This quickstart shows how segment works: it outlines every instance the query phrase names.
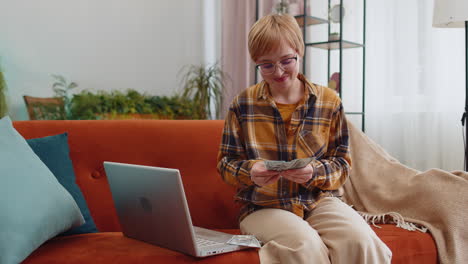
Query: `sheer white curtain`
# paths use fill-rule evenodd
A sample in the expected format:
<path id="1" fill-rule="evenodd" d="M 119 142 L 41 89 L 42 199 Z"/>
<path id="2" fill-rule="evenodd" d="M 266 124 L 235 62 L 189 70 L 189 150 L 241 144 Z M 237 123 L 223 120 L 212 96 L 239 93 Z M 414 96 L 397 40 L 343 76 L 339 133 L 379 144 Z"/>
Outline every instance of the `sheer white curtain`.
<path id="1" fill-rule="evenodd" d="M 237 0 L 239 1 L 224 0 L 222 3 L 222 13 L 221 66 L 223 70 L 229 76 L 225 82 L 226 87 L 223 95 L 223 99 L 221 117 L 224 118 L 230 104 L 234 97 L 240 92 L 254 83 L 254 65 L 249 56 L 247 40 L 248 33 L 255 20 L 255 1 L 251 0 Z"/>
<path id="2" fill-rule="evenodd" d="M 463 133 L 460 120 L 464 109 L 465 88 L 464 29 L 444 29 L 432 28 L 433 0 L 373 0 L 367 1 L 366 98 L 366 133 L 373 139 L 404 164 L 420 170 L 424 170 L 435 167 L 447 170 L 463 169 Z"/>

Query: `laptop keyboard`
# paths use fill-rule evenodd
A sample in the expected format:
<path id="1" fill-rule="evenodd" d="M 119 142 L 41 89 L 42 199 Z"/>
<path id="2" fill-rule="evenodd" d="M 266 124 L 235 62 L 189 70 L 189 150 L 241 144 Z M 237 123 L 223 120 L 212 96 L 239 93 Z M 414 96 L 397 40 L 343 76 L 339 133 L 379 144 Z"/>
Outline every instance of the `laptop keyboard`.
<path id="1" fill-rule="evenodd" d="M 224 244 L 224 243 L 211 240 L 205 239 L 200 237 L 196 237 L 196 242 L 198 247 L 203 247 L 207 246 L 220 245 Z"/>

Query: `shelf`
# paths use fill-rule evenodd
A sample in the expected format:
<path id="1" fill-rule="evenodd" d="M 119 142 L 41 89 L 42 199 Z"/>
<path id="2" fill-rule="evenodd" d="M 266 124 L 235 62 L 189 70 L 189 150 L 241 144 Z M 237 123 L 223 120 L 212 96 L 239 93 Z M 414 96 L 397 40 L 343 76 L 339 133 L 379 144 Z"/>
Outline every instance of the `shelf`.
<path id="1" fill-rule="evenodd" d="M 321 24 L 325 24 L 329 23 L 328 20 L 312 16 L 297 15 L 295 17 L 300 27 L 303 27 L 304 25 L 304 17 L 306 21 L 306 26 Z"/>
<path id="2" fill-rule="evenodd" d="M 321 42 L 307 43 L 304 45 L 323 49 L 328 50 L 332 50 L 339 49 L 340 47 L 340 41 L 338 40 L 333 40 L 329 41 Z M 352 48 L 363 47 L 363 45 L 358 43 L 344 40 L 342 40 L 342 47 L 343 49 Z"/>
<path id="3" fill-rule="evenodd" d="M 345 112 L 345 114 L 350 115 L 363 115 L 366 113 L 360 112 Z"/>

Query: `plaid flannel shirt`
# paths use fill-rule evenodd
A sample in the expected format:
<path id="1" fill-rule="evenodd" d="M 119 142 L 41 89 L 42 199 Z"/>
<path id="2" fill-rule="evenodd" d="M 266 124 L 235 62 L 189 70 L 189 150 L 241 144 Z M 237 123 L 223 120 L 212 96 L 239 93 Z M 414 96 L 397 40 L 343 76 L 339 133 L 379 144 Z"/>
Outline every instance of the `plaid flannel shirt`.
<path id="1" fill-rule="evenodd" d="M 303 75 L 299 74 L 298 78 L 306 85 L 304 96 L 292 116 L 289 131 L 285 129 L 284 123 L 269 90 L 268 84 L 264 81 L 245 90 L 234 99 L 229 109 L 226 119 L 219 151 L 217 168 L 223 180 L 227 183 L 237 187 L 237 192 L 235 199 L 243 204 L 239 216 L 239 221 L 254 211 L 263 208 L 278 208 L 290 211 L 301 217 L 314 208 L 322 197 L 336 196 L 339 188 L 343 185 L 349 174 L 351 163 L 348 144 L 348 130 L 345 116 L 340 99 L 334 91 L 328 88 L 310 83 Z M 254 184 L 250 177 L 250 169 L 255 162 L 263 160 L 279 160 L 288 161 L 298 158 L 314 157 L 312 162 L 313 174 L 312 179 L 303 184 L 292 182 L 282 177 L 275 183 L 261 187 Z"/>

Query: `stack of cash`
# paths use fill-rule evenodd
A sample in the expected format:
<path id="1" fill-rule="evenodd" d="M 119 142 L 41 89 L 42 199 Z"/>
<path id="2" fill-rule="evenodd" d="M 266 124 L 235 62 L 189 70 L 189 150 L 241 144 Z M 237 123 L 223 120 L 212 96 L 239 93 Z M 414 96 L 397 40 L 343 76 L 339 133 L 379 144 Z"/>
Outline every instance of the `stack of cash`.
<path id="1" fill-rule="evenodd" d="M 265 165 L 268 170 L 282 171 L 286 170 L 303 168 L 304 167 L 308 165 L 313 159 L 314 158 L 310 157 L 308 158 L 296 159 L 288 162 L 284 161 L 273 161 L 269 160 L 265 161 Z"/>
<path id="2" fill-rule="evenodd" d="M 249 235 L 235 235 L 226 243 L 233 245 L 238 245 L 252 247 L 259 248 L 261 247 L 261 243 L 259 242 L 255 236 Z"/>

